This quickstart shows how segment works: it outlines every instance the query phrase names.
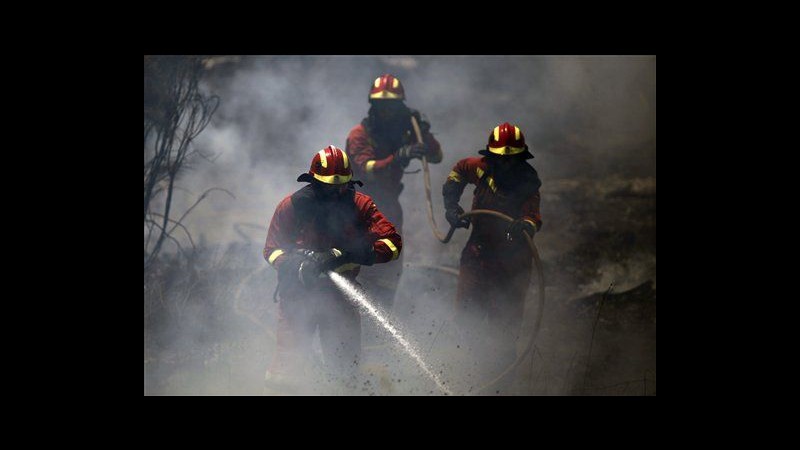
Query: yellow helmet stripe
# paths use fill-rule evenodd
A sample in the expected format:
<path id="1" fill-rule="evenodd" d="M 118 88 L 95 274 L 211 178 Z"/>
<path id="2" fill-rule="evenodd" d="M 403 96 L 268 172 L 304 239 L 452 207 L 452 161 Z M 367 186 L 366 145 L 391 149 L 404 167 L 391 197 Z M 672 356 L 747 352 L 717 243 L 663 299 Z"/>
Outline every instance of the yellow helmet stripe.
<path id="1" fill-rule="evenodd" d="M 487 176 L 486 180 L 489 186 L 494 193 L 497 189 L 494 180 L 491 176 Z M 484 169 L 483 171 L 480 167 L 476 167 L 476 172 L 478 179 L 482 178 L 484 174 Z"/>
<path id="2" fill-rule="evenodd" d="M 328 167 L 327 162 L 326 154 L 325 153 L 325 149 L 321 150 L 317 153 L 321 156 L 320 157 L 322 167 L 326 168 Z"/>
<path id="3" fill-rule="evenodd" d="M 520 139 L 520 134 L 521 132 L 519 128 L 515 126 L 515 139 L 518 140 Z"/>
<path id="4" fill-rule="evenodd" d="M 374 83 L 374 87 L 377 88 L 381 85 L 380 84 L 381 77 L 379 77 L 375 79 Z"/>
<path id="5" fill-rule="evenodd" d="M 340 149 L 341 153 L 342 152 L 344 164 L 344 168 L 348 168 L 349 166 L 349 159 L 346 152 Z"/>
<path id="6" fill-rule="evenodd" d="M 365 170 L 367 173 L 371 173 L 374 169 L 374 166 L 376 162 L 376 160 L 371 160 L 367 161 L 365 166 Z"/>
<path id="7" fill-rule="evenodd" d="M 352 177 L 352 175 L 329 175 L 325 176 L 325 175 L 312 174 L 314 178 L 324 183 L 329 184 L 342 184 L 348 182 Z"/>
<path id="8" fill-rule="evenodd" d="M 393 81 L 393 88 L 397 88 L 399 84 L 399 80 L 396 78 L 394 78 Z"/>
<path id="9" fill-rule="evenodd" d="M 372 99 L 396 99 L 400 98 L 400 95 L 398 94 L 393 93 L 387 90 L 383 90 L 383 91 L 376 93 L 370 95 L 369 98 Z"/>
<path id="10" fill-rule="evenodd" d="M 493 133 L 494 139 L 495 141 L 499 141 L 499 139 L 500 127 L 498 126 L 494 128 Z"/>
<path id="11" fill-rule="evenodd" d="M 399 252 L 396 246 L 387 238 L 382 238 L 384 239 L 379 239 L 378 241 L 382 242 L 387 245 L 387 246 L 392 252 L 392 260 L 397 259 L 399 255 Z"/>
<path id="12" fill-rule="evenodd" d="M 512 155 L 521 153 L 525 151 L 525 147 L 517 147 L 506 146 L 502 147 L 495 148 L 493 147 L 489 147 L 489 152 L 500 155 Z"/>
<path id="13" fill-rule="evenodd" d="M 271 254 L 268 259 L 268 263 L 272 265 L 274 265 L 275 260 L 280 256 L 285 253 L 282 249 L 275 249 Z"/>

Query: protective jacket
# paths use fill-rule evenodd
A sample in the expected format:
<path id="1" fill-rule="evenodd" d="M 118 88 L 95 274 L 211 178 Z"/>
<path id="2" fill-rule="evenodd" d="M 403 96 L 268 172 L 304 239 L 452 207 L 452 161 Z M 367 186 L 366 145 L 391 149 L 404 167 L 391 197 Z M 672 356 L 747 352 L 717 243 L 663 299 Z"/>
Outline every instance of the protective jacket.
<path id="1" fill-rule="evenodd" d="M 263 256 L 270 264 L 279 269 L 286 256 L 297 249 L 323 251 L 335 248 L 350 252 L 363 252 L 365 247 L 375 253 L 375 263 L 383 263 L 397 259 L 402 248 L 402 240 L 394 227 L 377 208 L 370 196 L 359 192 L 355 192 L 338 201 L 322 201 L 316 198 L 312 186 L 308 185 L 282 200 L 277 207 L 270 224 L 266 241 L 263 251 Z M 356 264 L 351 264 L 339 270 L 343 276 L 354 278 L 358 274 L 360 266 Z"/>

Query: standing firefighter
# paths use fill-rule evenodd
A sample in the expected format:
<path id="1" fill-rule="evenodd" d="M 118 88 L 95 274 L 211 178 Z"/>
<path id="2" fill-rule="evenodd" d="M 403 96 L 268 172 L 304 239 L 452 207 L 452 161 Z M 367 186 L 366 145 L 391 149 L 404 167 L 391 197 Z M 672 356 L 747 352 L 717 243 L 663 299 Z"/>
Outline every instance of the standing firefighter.
<path id="1" fill-rule="evenodd" d="M 350 163 L 344 151 L 332 145 L 320 151 L 313 157 L 309 172 L 300 175 L 296 181 L 311 183 L 279 202 L 270 224 L 262 256 L 278 271 L 279 316 L 277 331 L 277 346 L 271 366 L 267 372 L 267 383 L 276 386 L 297 384 L 309 367 L 314 332 L 318 328 L 326 373 L 352 382 L 357 373 L 358 360 L 361 348 L 361 323 L 357 308 L 346 300 L 325 274 L 332 269 L 354 283 L 361 266 L 387 262 L 398 259 L 402 244 L 401 238 L 393 225 L 377 208 L 370 196 L 355 191 L 355 184 L 362 184 L 353 180 Z"/>
<path id="2" fill-rule="evenodd" d="M 480 382 L 496 376 L 516 359 L 515 345 L 520 333 L 526 293 L 530 281 L 531 265 L 531 254 L 522 232 L 532 236 L 541 228 L 539 178 L 535 169 L 525 161 L 532 157 L 520 128 L 504 122 L 491 132 L 486 148 L 477 152 L 485 156 L 465 158 L 456 163 L 443 186 L 443 193 L 447 219 L 451 226 L 467 228 L 472 223 L 473 231 L 461 256 L 456 305 L 457 319 L 467 341 L 467 345 L 480 368 L 472 379 Z M 478 215 L 471 220 L 459 217 L 464 211 L 458 204 L 467 183 L 476 184 L 472 208 L 498 211 L 516 219 L 510 224 L 494 216 Z"/>
<path id="3" fill-rule="evenodd" d="M 366 118 L 351 130 L 347 138 L 346 149 L 353 160 L 355 174 L 366 181 L 365 192 L 372 196 L 381 207 L 385 215 L 394 223 L 398 230 L 402 233 L 403 213 L 399 200 L 403 185 L 401 181 L 405 169 L 412 159 L 426 157 L 430 163 L 439 163 L 442 159 L 442 151 L 439 143 L 429 131 L 430 125 L 418 111 L 410 109 L 405 105 L 404 89 L 399 79 L 388 73 L 375 79 L 369 94 L 370 109 Z M 370 269 L 362 275 L 365 285 L 384 309 L 391 310 L 398 282 L 402 272 L 402 258 L 398 264 Z M 410 121 L 413 116 L 420 127 L 423 143 L 419 143 Z"/>

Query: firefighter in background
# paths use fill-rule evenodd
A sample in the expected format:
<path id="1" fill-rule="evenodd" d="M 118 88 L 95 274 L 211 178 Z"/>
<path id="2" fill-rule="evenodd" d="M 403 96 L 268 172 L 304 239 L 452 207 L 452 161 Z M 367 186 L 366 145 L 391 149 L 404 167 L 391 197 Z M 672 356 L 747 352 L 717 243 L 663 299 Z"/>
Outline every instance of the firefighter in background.
<path id="1" fill-rule="evenodd" d="M 478 151 L 484 157 L 468 157 L 456 163 L 442 188 L 447 219 L 451 226 L 467 228 L 472 224 L 473 229 L 461 256 L 456 305 L 456 320 L 471 354 L 476 360 L 478 369 L 471 377 L 478 382 L 493 378 L 516 360 L 516 342 L 519 337 L 532 263 L 530 250 L 521 233 L 526 233 L 532 237 L 542 226 L 540 211 L 540 180 L 536 171 L 526 160 L 533 158 L 519 128 L 506 122 L 494 128 L 490 134 L 486 148 Z M 483 215 L 459 219 L 464 211 L 458 203 L 467 184 L 475 184 L 472 209 L 485 209 L 499 211 L 515 219 L 511 224 L 495 217 Z"/>
<path id="2" fill-rule="evenodd" d="M 363 191 L 371 195 L 386 216 L 402 234 L 403 214 L 399 200 L 403 186 L 402 179 L 404 170 L 412 159 L 425 156 L 430 163 L 439 163 L 442 159 L 442 151 L 439 143 L 430 132 L 430 125 L 421 113 L 406 106 L 404 88 L 399 79 L 388 73 L 375 79 L 369 94 L 370 109 L 366 118 L 349 132 L 346 143 L 346 150 L 353 161 L 355 175 L 366 181 Z M 399 263 L 367 270 L 361 276 L 365 286 L 385 310 L 390 311 L 393 305 L 396 290 L 402 271 L 402 255 Z M 411 123 L 412 115 L 417 121 L 421 132 L 423 143 L 418 142 Z"/>
<path id="3" fill-rule="evenodd" d="M 355 190 L 355 184 L 349 159 L 344 151 L 332 145 L 320 151 L 313 157 L 309 172 L 300 175 L 296 181 L 311 183 L 280 202 L 273 214 L 262 255 L 278 272 L 279 317 L 277 328 L 277 348 L 266 377 L 268 385 L 285 387 L 297 384 L 309 367 L 314 332 L 318 328 L 326 373 L 353 381 L 357 373 L 361 342 L 361 323 L 358 309 L 344 297 L 325 274 L 332 269 L 354 283 L 362 264 L 367 266 L 397 260 L 402 247 L 401 238 L 393 225 L 377 208 L 371 197 Z"/>

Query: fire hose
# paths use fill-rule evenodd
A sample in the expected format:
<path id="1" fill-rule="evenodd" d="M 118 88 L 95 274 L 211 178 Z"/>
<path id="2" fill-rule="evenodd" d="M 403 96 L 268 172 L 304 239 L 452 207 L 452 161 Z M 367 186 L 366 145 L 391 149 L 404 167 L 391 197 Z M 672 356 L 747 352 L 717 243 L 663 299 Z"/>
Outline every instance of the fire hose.
<path id="1" fill-rule="evenodd" d="M 431 196 L 431 188 L 429 168 L 426 156 L 422 156 L 421 160 L 424 176 L 424 183 L 426 195 L 428 220 L 435 237 L 442 242 L 446 243 L 452 235 L 454 229 L 451 229 L 446 241 L 445 236 L 440 233 L 434 217 Z M 412 114 L 411 121 L 418 143 L 422 144 L 423 142 L 420 129 L 416 119 Z"/>
<path id="2" fill-rule="evenodd" d="M 542 264 L 538 250 L 530 236 L 523 232 L 526 241 L 530 249 L 538 279 L 539 302 L 537 315 L 534 327 L 525 348 L 515 361 L 498 375 L 476 390 L 476 394 L 482 392 L 500 381 L 515 370 L 531 352 L 541 327 L 541 323 L 543 315 L 545 302 L 545 288 Z M 427 159 L 423 155 L 421 159 L 423 171 L 429 223 L 435 237 L 442 243 L 449 243 L 457 227 L 451 227 L 445 237 L 439 231 L 434 218 L 431 197 L 431 188 L 429 170 Z M 476 209 L 462 214 L 458 219 L 479 215 L 487 215 L 496 217 L 510 223 L 515 219 L 498 211 L 482 209 Z M 419 144 L 423 142 L 419 126 L 414 115 L 410 119 Z"/>

